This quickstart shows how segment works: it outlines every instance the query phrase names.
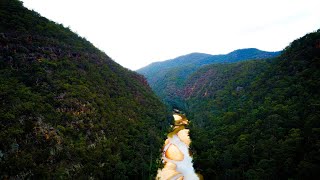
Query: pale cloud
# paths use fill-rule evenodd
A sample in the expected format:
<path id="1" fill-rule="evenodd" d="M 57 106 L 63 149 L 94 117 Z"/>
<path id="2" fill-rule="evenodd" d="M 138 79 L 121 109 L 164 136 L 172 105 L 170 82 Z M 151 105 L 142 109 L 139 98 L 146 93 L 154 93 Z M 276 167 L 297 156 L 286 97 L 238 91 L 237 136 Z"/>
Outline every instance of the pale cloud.
<path id="1" fill-rule="evenodd" d="M 253 47 L 269 51 L 276 51 L 282 49 L 295 39 L 320 28 L 320 20 L 319 4 L 317 0 L 271 0 L 267 1 L 247 0 L 226 0 L 222 1 L 206 0 L 113 0 L 67 0 L 22 0 L 28 8 L 33 9 L 49 19 L 63 24 L 87 39 L 121 65 L 131 69 L 136 69 L 144 66 L 154 61 L 166 60 L 181 55 L 193 52 L 200 52 L 214 54 L 227 53 L 236 49 Z"/>

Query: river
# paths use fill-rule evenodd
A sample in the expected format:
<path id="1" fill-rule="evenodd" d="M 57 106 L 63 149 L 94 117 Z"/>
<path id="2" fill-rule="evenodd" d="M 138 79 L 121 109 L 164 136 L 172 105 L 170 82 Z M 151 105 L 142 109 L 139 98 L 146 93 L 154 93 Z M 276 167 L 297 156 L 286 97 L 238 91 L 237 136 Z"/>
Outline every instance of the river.
<path id="1" fill-rule="evenodd" d="M 159 169 L 156 179 L 159 180 L 195 180 L 202 179 L 201 175 L 195 173 L 192 162 L 192 158 L 190 155 L 189 148 L 191 141 L 189 134 L 189 129 L 185 128 L 189 123 L 189 122 L 185 115 L 177 113 L 173 113 L 174 121 L 174 126 L 172 132 L 169 133 L 165 142 L 163 149 L 162 157 L 162 161 L 164 165 L 163 169 Z"/>

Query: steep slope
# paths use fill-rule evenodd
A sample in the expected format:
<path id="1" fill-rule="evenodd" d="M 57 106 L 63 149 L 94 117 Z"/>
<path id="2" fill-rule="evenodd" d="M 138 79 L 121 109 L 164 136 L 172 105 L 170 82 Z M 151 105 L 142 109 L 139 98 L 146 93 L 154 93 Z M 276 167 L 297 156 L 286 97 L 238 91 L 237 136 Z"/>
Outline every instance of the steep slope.
<path id="1" fill-rule="evenodd" d="M 194 53 L 183 56 L 178 57 L 174 59 L 161 62 L 152 63 L 150 65 L 140 69 L 136 72 L 143 74 L 147 79 L 152 88 L 156 93 L 160 97 L 169 105 L 176 106 L 180 108 L 184 108 L 181 99 L 178 98 L 182 92 L 185 82 L 191 74 L 195 72 L 200 68 L 206 65 L 218 63 L 229 63 L 252 59 L 261 59 L 273 57 L 277 56 L 281 52 L 269 52 L 263 51 L 253 48 L 245 49 L 236 50 L 227 54 L 223 55 L 213 55 L 198 53 Z"/>
<path id="2" fill-rule="evenodd" d="M 152 92 L 144 78 L 140 75 L 124 68 L 117 64 L 87 41 L 60 25 L 46 19 L 38 14 L 23 7 L 21 2 L 16 0 L 0 0 L 0 7 L 0 152 L 0 179 L 77 179 L 145 179 L 155 175 L 157 168 L 156 159 L 158 159 L 164 133 L 167 127 L 165 107 Z"/>
<path id="3" fill-rule="evenodd" d="M 194 123 L 190 129 L 196 169 L 206 178 L 229 179 L 317 179 L 320 174 L 320 130 L 320 38 L 320 29 L 316 32 L 311 33 L 291 43 L 278 58 L 266 61 L 250 61 L 231 64 L 210 65 L 199 70 L 190 77 L 184 92 L 189 119 Z"/>

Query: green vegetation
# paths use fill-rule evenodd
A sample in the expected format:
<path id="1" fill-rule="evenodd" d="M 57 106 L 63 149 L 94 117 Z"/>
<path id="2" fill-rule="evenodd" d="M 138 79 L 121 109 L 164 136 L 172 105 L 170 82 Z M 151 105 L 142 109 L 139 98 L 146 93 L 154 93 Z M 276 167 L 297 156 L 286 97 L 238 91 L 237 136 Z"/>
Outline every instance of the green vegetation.
<path id="1" fill-rule="evenodd" d="M 190 127 L 195 170 L 201 173 L 205 179 L 315 179 L 320 178 L 320 51 L 320 30 L 311 33 L 293 42 L 284 50 L 280 56 L 272 59 L 246 61 L 228 64 L 214 64 L 201 67 L 184 80 L 183 84 L 175 87 L 170 90 L 166 89 L 168 84 L 180 81 L 169 73 L 178 73 L 190 70 L 181 65 L 181 69 L 164 73 L 163 77 L 172 78 L 172 81 L 160 81 L 153 85 L 156 92 L 161 90 L 157 87 L 163 86 L 164 91 L 161 97 L 173 106 L 179 104 L 183 107 L 192 123 Z M 174 95 L 165 93 L 167 91 L 178 91 Z"/>
<path id="2" fill-rule="evenodd" d="M 202 173 L 205 178 L 230 179 L 317 179 L 320 175 L 320 90 L 320 29 L 316 32 L 311 33 L 291 43 L 278 58 L 266 61 L 250 61 L 241 63 L 224 65 L 214 65 L 203 68 L 190 78 L 186 90 L 186 102 L 188 106 L 189 116 L 193 123 L 191 130 L 192 146 L 194 150 L 194 158 L 196 169 Z"/>
<path id="3" fill-rule="evenodd" d="M 165 104 L 169 106 L 169 109 L 175 108 L 182 109 L 186 108 L 182 96 L 186 82 L 189 77 L 199 69 L 206 65 L 220 63 L 230 63 L 242 61 L 252 59 L 260 59 L 273 57 L 277 56 L 281 52 L 267 52 L 263 51 L 253 48 L 249 48 L 245 49 L 236 50 L 225 55 L 212 55 L 200 53 L 193 53 L 175 58 L 175 59 L 159 62 L 153 63 L 145 67 L 138 70 L 138 72 L 144 75 L 147 79 L 150 85 L 157 95 L 163 100 Z"/>
<path id="4" fill-rule="evenodd" d="M 23 7 L 19 0 L 0 0 L 0 179 L 147 179 L 154 177 L 160 161 L 160 150 L 168 128 L 168 118 L 166 114 L 166 108 L 152 92 L 143 76 L 121 67 L 87 41 L 60 25 L 46 19 L 38 14 Z M 195 169 L 207 179 L 317 179 L 320 174 L 320 29 L 291 43 L 278 58 L 264 59 L 278 55 L 253 49 L 238 50 L 226 55 L 210 55 L 195 53 L 162 63 L 156 63 L 139 71 L 145 74 L 157 94 L 170 106 L 181 108 L 185 111 L 192 123 L 190 127 Z M 257 60 L 243 61 L 249 59 L 261 59 Z"/>
<path id="5" fill-rule="evenodd" d="M 166 108 L 152 92 L 144 78 L 136 73 L 126 69 L 117 64 L 87 41 L 60 25 L 46 19 L 38 14 L 23 7 L 21 2 L 16 0 L 0 0 L 0 7 L 0 152 L 0 179 L 12 178 L 21 179 L 91 179 L 147 179 L 155 175 L 159 163 L 157 163 L 167 126 Z"/>

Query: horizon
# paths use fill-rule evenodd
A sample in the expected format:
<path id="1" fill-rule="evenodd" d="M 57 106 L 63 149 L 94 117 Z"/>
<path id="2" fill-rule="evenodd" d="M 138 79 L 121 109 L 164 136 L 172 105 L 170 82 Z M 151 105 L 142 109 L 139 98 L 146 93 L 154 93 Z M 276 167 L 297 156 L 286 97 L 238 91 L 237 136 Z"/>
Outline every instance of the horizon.
<path id="1" fill-rule="evenodd" d="M 294 40 L 320 28 L 319 17 L 320 13 L 317 9 L 317 1 L 287 0 L 281 2 L 275 1 L 258 2 L 247 0 L 239 2 L 230 0 L 225 2 L 197 1 L 173 1 L 150 2 L 146 0 L 131 1 L 118 1 L 114 2 L 108 1 L 79 1 L 75 3 L 71 1 L 65 2 L 61 0 L 54 1 L 46 0 L 22 0 L 24 6 L 55 22 L 70 28 L 74 32 L 90 41 L 93 45 L 103 51 L 116 62 L 129 69 L 136 70 L 155 62 L 173 59 L 177 57 L 196 52 L 215 55 L 228 53 L 238 49 L 255 48 L 264 51 L 274 52 L 282 50 Z"/>
<path id="2" fill-rule="evenodd" d="M 147 65 L 136 70 L 134 71 L 138 71 L 144 68 L 146 68 L 156 63 L 160 63 L 162 62 L 174 60 L 178 58 L 194 54 L 202 54 L 215 56 L 218 55 L 218 56 L 221 55 L 227 55 L 234 52 L 244 50 L 253 49 L 258 50 L 264 52 L 276 53 L 279 52 L 281 53 L 283 50 L 284 49 L 277 51 L 267 51 L 255 48 L 241 48 L 243 49 L 238 49 L 230 51 L 231 52 L 216 54 L 212 54 L 197 52 L 193 52 L 186 54 L 180 55 L 176 57 L 169 59 L 159 61 L 155 61 L 150 63 Z"/>

